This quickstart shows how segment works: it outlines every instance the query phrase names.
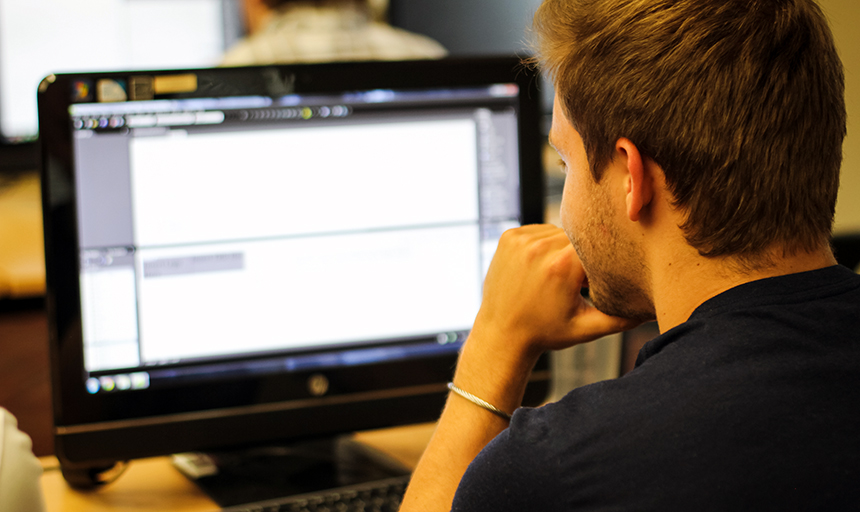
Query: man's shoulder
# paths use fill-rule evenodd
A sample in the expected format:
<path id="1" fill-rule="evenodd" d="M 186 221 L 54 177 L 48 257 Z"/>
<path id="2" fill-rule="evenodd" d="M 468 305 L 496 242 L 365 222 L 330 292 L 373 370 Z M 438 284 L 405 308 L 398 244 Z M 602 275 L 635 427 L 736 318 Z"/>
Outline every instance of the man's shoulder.
<path id="1" fill-rule="evenodd" d="M 800 503 L 814 503 L 815 496 L 830 492 L 835 504 L 852 494 L 853 481 L 844 477 L 860 470 L 860 438 L 847 420 L 860 408 L 860 376 L 846 370 L 855 363 L 842 364 L 807 353 L 808 365 L 798 356 L 767 358 L 763 352 L 752 352 L 723 360 L 724 351 L 700 367 L 685 356 L 689 366 L 672 368 L 683 359 L 668 353 L 623 377 L 575 389 L 557 402 L 539 408 L 519 410 L 510 425 L 476 460 L 487 479 L 483 485 L 493 490 L 493 480 L 539 485 L 546 490 L 560 493 L 553 501 L 562 510 L 576 503 L 652 504 L 654 510 L 664 507 L 674 499 L 694 507 L 710 500 L 712 509 L 728 509 L 742 503 L 720 492 L 719 487 L 749 493 L 750 503 L 783 503 L 791 492 Z M 674 498 L 662 494 L 669 487 L 678 494 Z"/>
<path id="2" fill-rule="evenodd" d="M 568 509 L 588 503 L 624 508 L 634 503 L 653 509 L 665 509 L 675 502 L 700 510 L 744 508 L 743 492 L 751 504 L 811 504 L 827 493 L 836 505 L 857 496 L 853 480 L 844 476 L 860 472 L 860 438 L 848 420 L 860 409 L 860 372 L 855 371 L 860 355 L 860 279 L 837 268 L 822 273 L 774 279 L 728 294 L 706 313 L 646 343 L 641 365 L 622 377 L 574 389 L 560 400 L 535 409 L 523 408 L 514 414 L 510 427 L 485 448 L 463 480 L 475 488 L 463 495 L 478 502 L 512 486 L 524 494 L 533 486 L 544 490 L 529 498 L 547 509 Z"/>
<path id="3" fill-rule="evenodd" d="M 691 315 L 690 320 L 714 317 L 725 313 L 740 312 L 755 308 L 770 308 L 776 311 L 790 311 L 795 307 L 814 308 L 822 308 L 827 315 L 829 304 L 841 304 L 847 307 L 860 307 L 860 276 L 844 266 L 835 265 L 830 267 L 810 271 L 772 277 L 751 281 L 732 288 L 714 297 L 700 305 Z M 832 315 L 838 315 L 839 311 L 833 311 Z"/>
<path id="4" fill-rule="evenodd" d="M 557 458 L 563 451 L 563 440 L 557 437 L 555 430 L 559 419 L 546 406 L 539 408 L 521 408 L 514 413 L 510 427 L 497 436 L 472 461 L 460 483 L 451 511 L 468 511 L 491 510 L 495 512 L 531 510 L 556 510 L 567 509 L 562 505 L 566 500 L 563 475 L 559 473 Z"/>

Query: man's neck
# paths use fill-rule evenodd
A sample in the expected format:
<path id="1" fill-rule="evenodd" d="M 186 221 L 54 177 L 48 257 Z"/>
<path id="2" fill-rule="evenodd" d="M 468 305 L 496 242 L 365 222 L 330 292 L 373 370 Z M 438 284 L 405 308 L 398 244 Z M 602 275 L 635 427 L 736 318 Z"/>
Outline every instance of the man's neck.
<path id="1" fill-rule="evenodd" d="M 686 321 L 696 308 L 708 300 L 736 286 L 757 280 L 824 268 L 835 265 L 836 261 L 829 247 L 825 246 L 816 251 L 785 255 L 781 249 L 769 252 L 769 258 L 762 260 L 769 262 L 749 269 L 750 265 L 743 265 L 733 258 L 705 258 L 692 248 L 688 246 L 689 250 L 682 249 L 675 251 L 673 257 L 663 259 L 663 265 L 652 268 L 652 290 L 656 315 L 660 332 L 664 332 Z"/>

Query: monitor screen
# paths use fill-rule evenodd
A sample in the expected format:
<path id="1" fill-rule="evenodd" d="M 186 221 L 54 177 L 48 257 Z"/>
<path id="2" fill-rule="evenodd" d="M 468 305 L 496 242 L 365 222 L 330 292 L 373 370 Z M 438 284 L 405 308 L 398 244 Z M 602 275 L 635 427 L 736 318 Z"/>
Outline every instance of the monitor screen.
<path id="1" fill-rule="evenodd" d="M 225 50 L 243 33 L 238 1 L 233 0 L 110 0 L 0 0 L 0 149 L 9 148 L 9 152 L 21 153 L 14 146 L 24 145 L 32 150 L 31 165 L 36 168 L 37 154 L 33 142 L 38 136 L 36 94 L 37 86 L 44 77 L 51 73 L 127 69 L 167 69 L 218 65 Z"/>
<path id="2" fill-rule="evenodd" d="M 51 76 L 41 87 L 40 116 L 44 155 L 43 185 L 56 444 L 59 460 L 69 467 L 158 454 L 314 436 L 435 419 L 441 409 L 457 353 L 480 306 L 483 278 L 503 230 L 543 218 L 538 110 L 534 76 L 513 59 L 494 59 L 317 65 Z M 544 365 L 534 373 L 533 400 L 544 397 L 549 376 Z"/>

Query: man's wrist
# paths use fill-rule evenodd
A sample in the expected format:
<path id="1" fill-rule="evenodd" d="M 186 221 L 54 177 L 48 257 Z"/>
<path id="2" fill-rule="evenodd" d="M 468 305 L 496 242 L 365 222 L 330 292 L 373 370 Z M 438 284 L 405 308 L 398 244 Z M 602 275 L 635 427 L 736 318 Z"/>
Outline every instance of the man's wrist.
<path id="1" fill-rule="evenodd" d="M 468 392 L 456 386 L 453 382 L 448 382 L 448 389 L 459 396 L 481 408 L 486 410 L 507 421 L 511 421 L 512 414 L 504 411 L 479 397 Z"/>
<path id="2" fill-rule="evenodd" d="M 511 412 L 520 406 L 531 371 L 537 361 L 539 354 L 531 355 L 527 351 L 517 350 L 516 344 L 504 345 L 500 334 L 492 334 L 486 331 L 477 332 L 473 330 L 463 347 L 458 363 L 454 381 L 457 386 L 483 399 L 504 411 Z"/>

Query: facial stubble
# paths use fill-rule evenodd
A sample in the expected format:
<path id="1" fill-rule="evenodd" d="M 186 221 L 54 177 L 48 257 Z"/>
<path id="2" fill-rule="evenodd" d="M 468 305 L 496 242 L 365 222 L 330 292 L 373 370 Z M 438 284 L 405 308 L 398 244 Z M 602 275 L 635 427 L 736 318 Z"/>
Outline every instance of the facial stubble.
<path id="1" fill-rule="evenodd" d="M 589 285 L 589 297 L 595 307 L 605 314 L 643 322 L 655 319 L 655 312 L 652 299 L 646 290 L 645 284 L 648 274 L 643 251 L 641 247 L 623 235 L 620 230 L 612 221 L 609 198 L 604 195 L 599 187 L 595 185 L 591 206 L 583 219 L 577 219 L 577 229 L 566 231 L 586 273 Z"/>

